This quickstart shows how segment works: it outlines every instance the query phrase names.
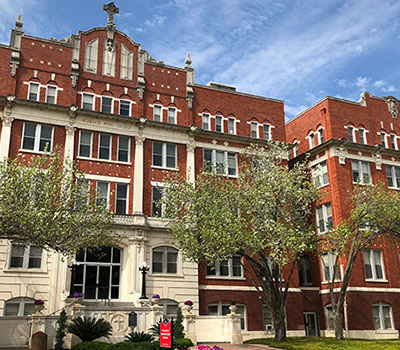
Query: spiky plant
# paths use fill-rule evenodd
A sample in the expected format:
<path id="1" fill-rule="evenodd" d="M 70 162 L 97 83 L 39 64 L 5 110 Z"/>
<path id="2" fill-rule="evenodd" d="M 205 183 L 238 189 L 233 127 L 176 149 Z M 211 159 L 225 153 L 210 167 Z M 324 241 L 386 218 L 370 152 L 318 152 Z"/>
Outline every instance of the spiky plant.
<path id="1" fill-rule="evenodd" d="M 83 341 L 92 341 L 98 338 L 103 337 L 109 338 L 111 334 L 112 327 L 110 323 L 105 320 L 101 318 L 97 319 L 90 317 L 85 316 L 74 319 L 68 326 L 67 329 L 68 332 L 73 334 Z"/>
<path id="2" fill-rule="evenodd" d="M 155 339 L 154 338 L 151 334 L 143 332 L 130 332 L 125 338 L 130 341 L 133 342 L 137 343 L 138 342 L 151 342 Z"/>

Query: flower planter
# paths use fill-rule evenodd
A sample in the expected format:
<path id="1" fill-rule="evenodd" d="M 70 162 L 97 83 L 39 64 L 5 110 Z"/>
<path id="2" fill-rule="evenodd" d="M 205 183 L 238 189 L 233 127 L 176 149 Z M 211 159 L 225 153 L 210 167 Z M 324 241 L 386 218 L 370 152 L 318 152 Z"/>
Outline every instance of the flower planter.
<path id="1" fill-rule="evenodd" d="M 36 304 L 35 303 L 34 308 L 37 313 L 41 313 L 41 312 L 44 308 L 44 307 L 43 303 L 42 305 L 38 304 Z"/>
<path id="2" fill-rule="evenodd" d="M 236 313 L 237 309 L 238 309 L 236 305 L 230 305 L 229 308 L 231 312 L 232 313 Z"/>
<path id="3" fill-rule="evenodd" d="M 152 301 L 153 305 L 158 306 L 160 299 L 161 298 L 152 298 Z"/>

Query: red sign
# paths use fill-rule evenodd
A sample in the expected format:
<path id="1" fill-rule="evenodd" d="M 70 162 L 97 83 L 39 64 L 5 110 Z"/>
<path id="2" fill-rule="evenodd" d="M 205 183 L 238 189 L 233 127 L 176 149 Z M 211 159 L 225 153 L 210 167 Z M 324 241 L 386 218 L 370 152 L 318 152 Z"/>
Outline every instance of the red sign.
<path id="1" fill-rule="evenodd" d="M 160 323 L 160 347 L 172 348 L 172 326 L 171 322 L 167 321 L 163 321 L 165 322 Z"/>

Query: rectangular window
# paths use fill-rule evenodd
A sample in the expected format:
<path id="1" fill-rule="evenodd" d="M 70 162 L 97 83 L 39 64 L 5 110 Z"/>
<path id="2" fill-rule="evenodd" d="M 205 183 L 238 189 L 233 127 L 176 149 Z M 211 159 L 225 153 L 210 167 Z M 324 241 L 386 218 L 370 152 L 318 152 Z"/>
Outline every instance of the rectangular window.
<path id="1" fill-rule="evenodd" d="M 47 87 L 46 94 L 46 103 L 52 104 L 56 104 L 57 91 L 57 87 L 56 86 L 52 86 L 48 85 Z"/>
<path id="2" fill-rule="evenodd" d="M 42 253 L 43 249 L 36 245 L 30 245 L 14 244 L 14 242 L 11 246 L 10 263 L 9 268 L 33 269 L 40 269 L 41 267 Z"/>
<path id="3" fill-rule="evenodd" d="M 380 135 L 381 143 L 384 148 L 387 148 L 387 141 L 386 134 L 383 132 L 381 132 Z"/>
<path id="4" fill-rule="evenodd" d="M 298 156 L 298 145 L 299 144 L 295 143 L 293 149 L 293 154 L 294 158 Z"/>
<path id="5" fill-rule="evenodd" d="M 392 310 L 390 305 L 389 305 L 381 303 L 373 305 L 372 306 L 372 314 L 374 325 L 375 330 L 380 330 L 393 329 L 392 314 Z"/>
<path id="6" fill-rule="evenodd" d="M 312 167 L 312 174 L 313 182 L 316 187 L 321 187 L 329 184 L 328 172 L 327 167 L 327 163 L 328 162 L 324 161 Z"/>
<path id="7" fill-rule="evenodd" d="M 104 206 L 108 207 L 108 199 L 109 187 L 109 183 L 107 182 L 97 181 L 96 194 L 96 205 L 99 206 Z"/>
<path id="8" fill-rule="evenodd" d="M 221 116 L 217 116 L 215 117 L 216 125 L 216 132 L 223 132 L 223 117 Z"/>
<path id="9" fill-rule="evenodd" d="M 263 124 L 263 136 L 264 140 L 271 140 L 271 126 L 268 124 Z"/>
<path id="10" fill-rule="evenodd" d="M 176 108 L 170 107 L 168 107 L 168 123 L 172 124 L 176 124 L 177 123 L 176 118 L 176 112 L 177 112 Z"/>
<path id="11" fill-rule="evenodd" d="M 327 203 L 316 207 L 316 213 L 318 229 L 318 232 L 321 233 L 327 232 L 328 230 L 333 228 L 333 221 L 331 203 Z"/>
<path id="12" fill-rule="evenodd" d="M 228 118 L 228 133 L 231 134 L 236 134 L 235 127 L 235 119 L 233 118 Z"/>
<path id="13" fill-rule="evenodd" d="M 251 122 L 251 137 L 254 138 L 258 138 L 258 123 L 256 122 Z"/>
<path id="14" fill-rule="evenodd" d="M 384 275 L 382 259 L 382 253 L 380 250 L 370 249 L 364 249 L 363 252 L 364 264 L 365 268 L 366 280 L 370 279 L 371 280 L 380 280 L 384 279 Z"/>
<path id="15" fill-rule="evenodd" d="M 164 205 L 160 202 L 162 198 L 163 194 L 163 188 L 154 186 L 152 188 L 152 217 L 162 217 L 163 213 Z"/>
<path id="16" fill-rule="evenodd" d="M 298 271 L 299 285 L 302 286 L 308 286 L 312 284 L 311 277 L 310 262 L 308 257 L 306 256 L 302 256 L 298 262 Z"/>
<path id="17" fill-rule="evenodd" d="M 87 206 L 89 200 L 90 194 L 90 180 L 81 178 L 80 177 L 77 181 L 78 191 L 76 203 L 76 207 L 78 207 L 78 208 Z"/>
<path id="18" fill-rule="evenodd" d="M 131 112 L 131 102 L 126 100 L 120 100 L 119 109 L 119 115 L 124 116 L 130 116 Z"/>
<path id="19" fill-rule="evenodd" d="M 358 180 L 362 184 L 370 184 L 371 182 L 371 178 L 369 162 L 362 161 L 352 160 L 352 165 L 353 181 L 355 184 Z"/>
<path id="20" fill-rule="evenodd" d="M 359 128 L 358 131 L 359 131 L 359 135 L 360 143 L 362 144 L 366 144 L 365 130 L 363 128 Z"/>
<path id="21" fill-rule="evenodd" d="M 177 168 L 177 146 L 174 144 L 165 143 L 153 142 L 153 166 L 157 166 L 167 168 Z"/>
<path id="22" fill-rule="evenodd" d="M 207 276 L 211 276 L 232 277 L 242 277 L 243 275 L 241 261 L 241 256 L 234 256 L 226 260 L 220 262 L 216 262 L 215 264 L 207 266 Z"/>
<path id="23" fill-rule="evenodd" d="M 94 110 L 94 96 L 95 95 L 84 93 L 82 95 L 82 108 L 83 110 L 87 110 L 91 111 Z"/>
<path id="24" fill-rule="evenodd" d="M 125 136 L 119 136 L 118 139 L 118 161 L 125 162 L 129 162 L 129 153 L 130 138 Z"/>
<path id="25" fill-rule="evenodd" d="M 84 157 L 91 157 L 92 155 L 91 151 L 92 139 L 92 132 L 83 130 L 80 131 L 79 150 L 79 156 Z"/>
<path id="26" fill-rule="evenodd" d="M 162 106 L 156 105 L 154 105 L 153 110 L 153 120 L 156 121 L 162 122 Z"/>
<path id="27" fill-rule="evenodd" d="M 51 152 L 52 150 L 53 126 L 38 124 L 26 122 L 24 124 L 24 128 L 22 144 L 22 150 L 30 150 L 40 152 Z"/>
<path id="28" fill-rule="evenodd" d="M 214 170 L 219 174 L 233 176 L 237 176 L 237 154 L 232 152 L 212 150 L 210 149 L 204 149 L 203 154 L 204 168 L 207 170 Z"/>
<path id="29" fill-rule="evenodd" d="M 262 309 L 263 313 L 263 318 L 264 330 L 266 331 L 270 331 L 270 332 L 274 330 L 272 315 L 271 309 L 269 308 L 265 305 L 264 304 Z"/>
<path id="30" fill-rule="evenodd" d="M 335 281 L 339 280 L 339 272 L 337 263 L 335 267 L 336 256 L 330 253 L 326 253 L 321 256 L 321 260 L 323 269 L 322 268 L 323 274 L 323 282 L 332 281 L 333 273 L 335 273 L 334 277 Z"/>
<path id="31" fill-rule="evenodd" d="M 385 165 L 388 187 L 400 189 L 400 167 Z"/>
<path id="32" fill-rule="evenodd" d="M 105 113 L 112 114 L 113 108 L 112 103 L 113 105 L 113 99 L 110 97 L 108 97 L 102 96 L 101 101 L 102 102 L 101 107 L 101 112 Z"/>
<path id="33" fill-rule="evenodd" d="M 116 185 L 116 206 L 115 213 L 118 214 L 127 214 L 127 210 L 128 190 L 128 184 L 124 184 L 118 183 Z"/>
<path id="34" fill-rule="evenodd" d="M 315 146 L 315 138 L 314 133 L 310 133 L 312 134 L 309 134 L 309 145 L 310 149 L 314 148 Z"/>
<path id="35" fill-rule="evenodd" d="M 210 115 L 208 114 L 203 114 L 202 117 L 202 128 L 205 130 L 210 130 Z"/>
<path id="36" fill-rule="evenodd" d="M 391 148 L 397 150 L 397 148 L 396 135 L 392 134 L 390 136 Z"/>
<path id="37" fill-rule="evenodd" d="M 30 84 L 29 82 L 28 100 L 33 101 L 37 101 L 39 100 L 40 90 L 40 84 L 32 82 Z"/>
<path id="38" fill-rule="evenodd" d="M 347 127 L 348 131 L 348 140 L 351 142 L 355 142 L 354 133 L 354 128 L 351 126 L 349 126 Z"/>
<path id="39" fill-rule="evenodd" d="M 318 129 L 318 143 L 320 144 L 324 143 L 324 132 L 323 128 L 319 128 L 321 129 Z"/>
<path id="40" fill-rule="evenodd" d="M 178 250 L 172 247 L 164 246 L 160 246 L 162 247 L 157 247 L 152 250 L 152 273 L 161 273 L 176 274 L 178 269 Z"/>
<path id="41" fill-rule="evenodd" d="M 99 151 L 98 158 L 100 159 L 109 160 L 111 155 L 111 149 L 112 139 L 111 135 L 99 133 Z"/>
<path id="42" fill-rule="evenodd" d="M 333 311 L 332 306 L 326 306 L 325 309 L 325 313 L 327 330 L 334 330 L 335 328 L 335 317 Z"/>

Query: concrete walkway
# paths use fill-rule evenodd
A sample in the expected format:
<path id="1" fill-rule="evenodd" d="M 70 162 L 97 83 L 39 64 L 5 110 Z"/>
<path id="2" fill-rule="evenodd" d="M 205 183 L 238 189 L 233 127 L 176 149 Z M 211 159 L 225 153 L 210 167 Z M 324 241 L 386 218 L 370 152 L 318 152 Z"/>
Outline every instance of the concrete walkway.
<path id="1" fill-rule="evenodd" d="M 198 344 L 201 345 L 207 345 L 211 347 L 215 345 L 219 346 L 225 350 L 280 350 L 275 348 L 269 347 L 266 345 L 247 344 L 237 345 L 233 345 L 229 343 L 217 343 L 215 344 L 210 343 L 206 344 Z"/>

